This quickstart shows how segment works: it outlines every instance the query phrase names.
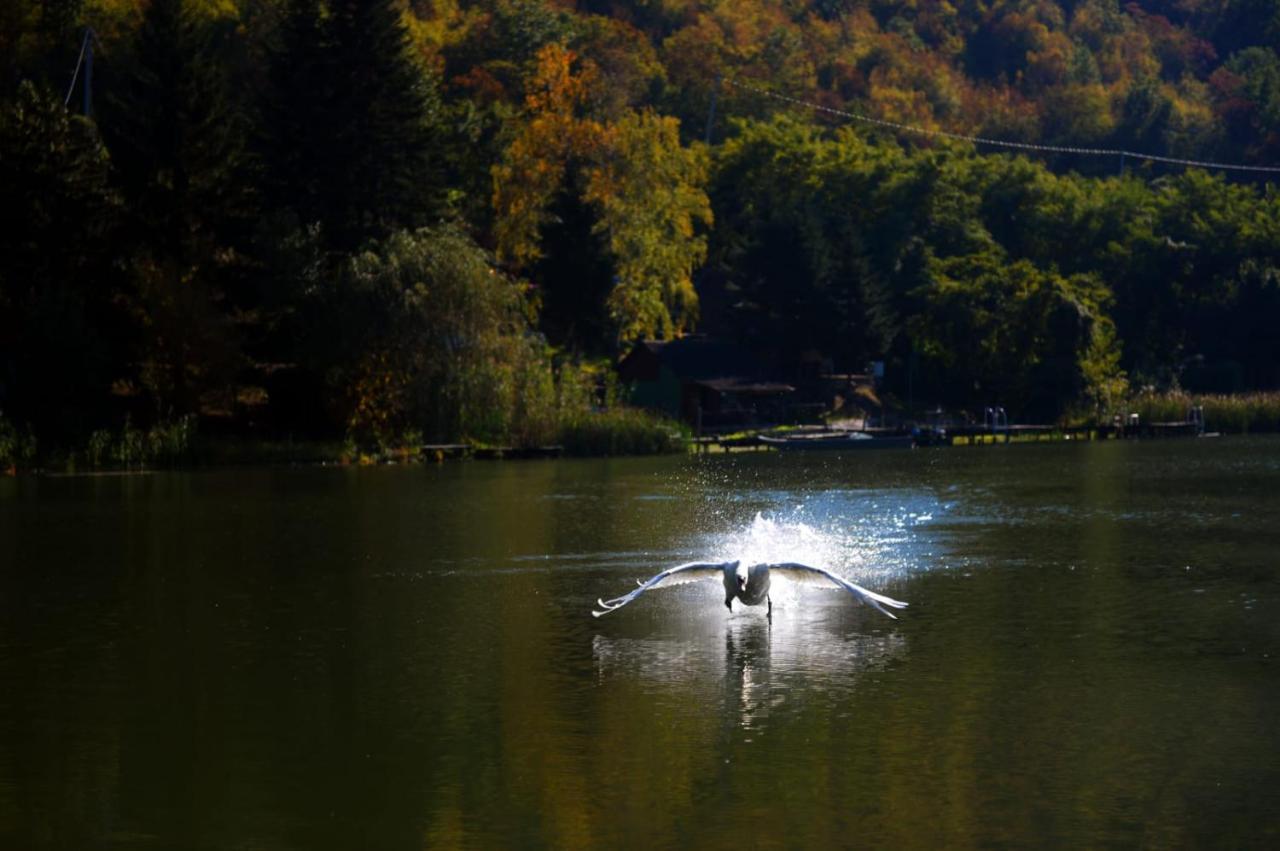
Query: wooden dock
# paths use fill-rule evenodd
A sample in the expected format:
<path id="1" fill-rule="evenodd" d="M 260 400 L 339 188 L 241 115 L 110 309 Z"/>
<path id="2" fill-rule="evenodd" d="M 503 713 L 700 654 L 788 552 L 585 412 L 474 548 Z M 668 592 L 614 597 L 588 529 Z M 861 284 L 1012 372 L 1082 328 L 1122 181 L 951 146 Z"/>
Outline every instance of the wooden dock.
<path id="1" fill-rule="evenodd" d="M 993 429 L 979 425 L 947 427 L 945 443 L 949 445 L 988 445 L 1015 442 L 1047 442 L 1063 440 L 1091 441 L 1113 439 L 1122 435 L 1123 430 L 1111 425 L 1066 426 L 1035 424 L 1012 424 L 1008 426 Z"/>
<path id="2" fill-rule="evenodd" d="M 1204 436 L 1203 424 L 1193 419 L 1183 422 L 1132 423 L 1101 424 L 1072 426 L 1041 424 L 1014 424 L 994 426 L 990 424 L 969 424 L 940 427 L 922 427 L 916 435 L 917 446 L 986 446 L 1016 443 L 1069 441 L 1096 441 L 1122 439 L 1157 439 Z M 759 439 L 760 435 L 769 433 L 768 428 L 756 432 L 725 437 L 712 435 L 690 438 L 689 446 L 697 453 L 775 450 Z M 904 429 L 876 428 L 865 431 L 876 436 L 904 435 L 910 433 Z M 800 433 L 816 433 L 815 429 L 802 429 Z"/>

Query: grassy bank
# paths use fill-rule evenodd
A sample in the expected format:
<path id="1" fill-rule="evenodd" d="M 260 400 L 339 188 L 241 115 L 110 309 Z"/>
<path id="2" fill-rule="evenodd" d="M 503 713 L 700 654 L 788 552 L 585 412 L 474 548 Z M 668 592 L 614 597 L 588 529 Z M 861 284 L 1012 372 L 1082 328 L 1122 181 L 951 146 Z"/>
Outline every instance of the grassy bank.
<path id="1" fill-rule="evenodd" d="M 140 429 L 128 420 L 119 428 L 94 431 L 82 445 L 69 448 L 42 446 L 33 435 L 0 417 L 0 474 L 36 470 L 64 472 L 270 465 L 409 463 L 431 461 L 444 456 L 422 452 L 422 438 L 414 433 L 377 445 L 360 445 L 350 440 L 277 440 L 231 435 L 201 434 L 196 417 L 186 417 Z M 602 410 L 584 410 L 564 417 L 551 430 L 549 444 L 561 447 L 565 456 L 590 457 L 658 454 L 682 451 L 689 431 L 680 423 L 633 408 L 617 406 Z M 474 449 L 497 447 L 463 441 Z M 502 449 L 527 449 L 519 444 Z"/>
<path id="2" fill-rule="evenodd" d="M 681 451 L 689 434 L 687 426 L 634 408 L 615 407 L 606 410 L 581 413 L 565 418 L 558 428 L 558 443 L 567 455 L 583 457 L 623 455 L 650 455 Z"/>
<path id="3" fill-rule="evenodd" d="M 1228 395 L 1203 395 L 1174 392 L 1142 394 L 1131 400 L 1128 410 L 1139 415 L 1144 423 L 1186 421 L 1189 412 L 1195 406 L 1202 406 L 1207 430 L 1232 434 L 1280 432 L 1280 392 L 1270 391 Z"/>

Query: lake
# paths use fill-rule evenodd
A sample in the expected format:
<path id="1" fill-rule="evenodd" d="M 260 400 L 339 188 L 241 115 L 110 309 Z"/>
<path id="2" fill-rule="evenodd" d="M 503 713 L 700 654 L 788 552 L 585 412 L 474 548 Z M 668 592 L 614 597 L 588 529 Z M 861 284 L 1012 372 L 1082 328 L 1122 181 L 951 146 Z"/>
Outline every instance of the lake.
<path id="1" fill-rule="evenodd" d="M 419 467 L 267 469 L 0 480 L 0 848 L 311 849 L 670 847 L 1276 847 L 1280 840 L 1280 438 L 1220 439 L 859 452 L 843 457 L 770 454 L 587 461 L 478 462 Z M 842 593 L 776 583 L 772 625 L 758 608 L 726 610 L 716 582 L 655 591 L 598 620 L 590 610 L 664 567 L 695 558 L 808 560 L 910 604 L 895 622 Z"/>

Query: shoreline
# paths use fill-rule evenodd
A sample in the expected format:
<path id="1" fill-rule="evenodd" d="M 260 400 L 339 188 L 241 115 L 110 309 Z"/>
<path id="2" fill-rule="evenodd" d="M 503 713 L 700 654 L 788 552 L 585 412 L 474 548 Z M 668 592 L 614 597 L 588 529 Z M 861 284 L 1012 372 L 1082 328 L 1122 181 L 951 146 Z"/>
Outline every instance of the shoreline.
<path id="1" fill-rule="evenodd" d="M 667 452 L 597 453 L 565 453 L 561 447 L 527 448 L 468 446 L 452 454 L 432 453 L 430 447 L 351 454 L 332 442 L 320 441 L 260 446 L 250 449 L 234 441 L 203 442 L 191 459 L 176 463 L 155 463 L 132 466 L 92 466 L 63 461 L 23 468 L 11 466 L 0 470 L 0 478 L 109 478 L 152 475 L 157 473 L 297 467 L 349 468 L 441 465 L 446 463 L 508 461 L 521 462 L 690 456 L 774 453 L 778 449 L 751 445 L 713 446 L 691 440 Z M 1245 432 L 1212 432 L 1197 436 L 1165 437 L 1112 437 L 1093 439 L 1035 436 L 1004 439 L 997 435 L 961 438 L 949 446 L 918 446 L 917 449 L 962 448 L 978 446 L 1137 442 L 1187 442 L 1224 437 L 1261 437 L 1280 433 L 1268 430 Z"/>

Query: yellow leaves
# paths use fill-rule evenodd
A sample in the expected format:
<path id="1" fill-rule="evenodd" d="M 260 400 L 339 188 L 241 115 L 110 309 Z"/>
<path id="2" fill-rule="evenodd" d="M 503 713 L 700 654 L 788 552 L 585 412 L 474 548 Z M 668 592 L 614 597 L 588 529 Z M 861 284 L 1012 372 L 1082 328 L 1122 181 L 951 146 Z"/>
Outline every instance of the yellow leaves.
<path id="1" fill-rule="evenodd" d="M 235 0 L 186 0 L 186 11 L 197 18 L 203 18 L 209 20 L 217 20 L 221 19 L 236 20 L 240 18 L 239 4 Z"/>
<path id="2" fill-rule="evenodd" d="M 483 12 L 477 8 L 463 10 L 457 0 L 420 0 L 408 5 L 402 14 L 402 19 L 414 50 L 427 66 L 438 71 L 443 69 L 442 51 L 463 41 L 471 30 L 483 16 Z"/>
<path id="3" fill-rule="evenodd" d="M 1044 88 L 1059 84 L 1067 79 L 1075 47 L 1068 37 L 1063 32 L 1045 32 L 1038 49 L 1027 51 L 1027 78 L 1035 87 Z"/>
<path id="4" fill-rule="evenodd" d="M 1076 144 L 1090 144 L 1104 140 L 1114 127 L 1109 95 L 1105 87 L 1100 84 L 1067 84 L 1046 91 L 1042 97 L 1049 140 Z"/>
<path id="5" fill-rule="evenodd" d="M 616 259 L 616 285 L 609 298 L 610 313 L 618 327 L 620 340 L 652 336 L 672 337 L 686 329 L 696 317 L 697 298 L 690 275 L 706 256 L 706 239 L 694 236 L 697 225 L 711 225 L 712 214 L 708 198 L 701 188 L 707 177 L 708 160 L 703 148 L 684 149 L 679 142 L 677 120 L 647 111 L 628 115 L 608 129 L 607 147 L 611 155 L 591 170 L 584 199 L 598 206 L 602 213 L 596 229 L 608 235 L 611 251 Z"/>
<path id="6" fill-rule="evenodd" d="M 109 45 L 124 40 L 137 30 L 140 25 L 146 5 L 142 0 L 87 0 L 84 9 L 84 18 L 87 24 L 93 28 L 103 42 Z"/>
<path id="7" fill-rule="evenodd" d="M 509 146 L 501 163 L 494 168 L 497 250 L 501 258 L 520 267 L 540 257 L 539 237 L 549 203 L 563 187 L 572 164 L 586 180 L 582 198 L 598 210 L 597 231 L 606 234 L 615 263 L 616 284 L 608 305 L 622 340 L 655 335 L 672 336 L 691 324 L 696 315 L 697 299 L 691 280 L 692 271 L 706 257 L 705 239 L 695 236 L 698 226 L 711 224 L 711 204 L 702 188 L 707 179 L 708 159 L 702 148 L 686 149 L 680 144 L 678 120 L 649 111 L 624 113 L 616 122 L 604 123 L 584 114 L 597 81 L 595 67 L 559 45 L 549 45 L 540 52 L 525 104 L 528 118 Z"/>
<path id="8" fill-rule="evenodd" d="M 571 158 L 589 157 L 597 147 L 602 130 L 598 123 L 588 118 L 580 117 L 597 78 L 593 64 L 584 63 L 575 71 L 576 54 L 558 44 L 549 44 L 539 51 L 533 78 L 529 84 L 525 104 L 528 119 L 510 144 L 502 161 L 494 169 L 497 250 L 500 258 L 519 266 L 527 265 L 541 256 L 538 242 L 539 230 L 546 220 L 545 208 L 564 181 L 566 165 Z"/>
<path id="9" fill-rule="evenodd" d="M 874 74 L 871 95 L 880 115 L 887 120 L 920 127 L 929 130 L 942 129 L 934 118 L 929 104 L 923 92 L 917 90 L 888 85 L 876 84 Z"/>

